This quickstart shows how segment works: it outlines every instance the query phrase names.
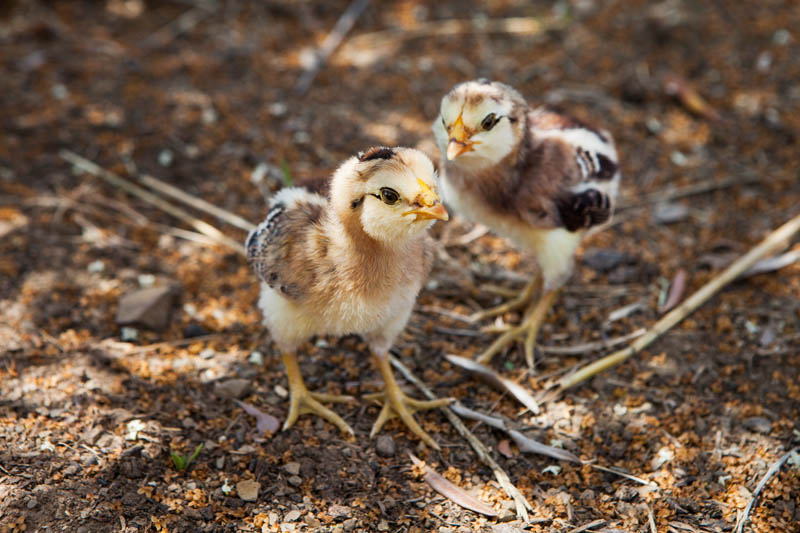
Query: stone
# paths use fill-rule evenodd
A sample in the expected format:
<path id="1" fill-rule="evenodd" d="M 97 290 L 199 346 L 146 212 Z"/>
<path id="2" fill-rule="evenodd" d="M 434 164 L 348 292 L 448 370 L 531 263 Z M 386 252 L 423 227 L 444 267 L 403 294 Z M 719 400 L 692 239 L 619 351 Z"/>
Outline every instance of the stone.
<path id="1" fill-rule="evenodd" d="M 239 498 L 245 501 L 256 501 L 257 499 L 260 488 L 260 484 L 258 482 L 251 480 L 244 480 L 237 483 L 236 487 Z"/>
<path id="2" fill-rule="evenodd" d="M 396 452 L 396 445 L 395 441 L 392 436 L 388 435 L 380 435 L 376 440 L 376 453 L 380 456 L 386 458 L 393 457 Z"/>
<path id="3" fill-rule="evenodd" d="M 288 478 L 288 480 L 289 484 L 295 487 L 299 487 L 302 483 L 303 481 L 301 477 L 297 476 L 292 476 Z"/>
<path id="4" fill-rule="evenodd" d="M 769 420 L 763 417 L 756 416 L 754 417 L 750 417 L 743 420 L 742 424 L 748 429 L 755 432 L 765 434 L 769 433 L 771 430 L 771 424 Z"/>
<path id="5" fill-rule="evenodd" d="M 354 530 L 357 524 L 357 519 L 355 518 L 351 518 L 346 520 L 345 520 L 342 525 L 345 532 L 349 532 Z"/>
<path id="6" fill-rule="evenodd" d="M 116 321 L 120 326 L 136 324 L 155 330 L 163 330 L 168 326 L 174 302 L 177 292 L 174 286 L 161 286 L 137 290 L 126 294 L 119 301 L 116 316 Z"/>
<path id="7" fill-rule="evenodd" d="M 237 378 L 233 378 L 218 382 L 214 386 L 214 393 L 219 397 L 231 399 L 241 399 L 249 392 L 250 386 L 250 381 L 245 379 Z"/>
<path id="8" fill-rule="evenodd" d="M 298 520 L 301 516 L 301 512 L 298 510 L 290 510 L 284 517 L 284 522 L 294 522 Z"/>
<path id="9" fill-rule="evenodd" d="M 299 475 L 300 471 L 300 463 L 296 462 L 291 462 L 284 465 L 284 469 L 289 475 L 294 476 Z"/>
<path id="10" fill-rule="evenodd" d="M 636 262 L 636 258 L 629 254 L 610 249 L 593 248 L 586 251 L 582 257 L 582 263 L 599 272 L 604 273 L 612 271 L 619 266 L 632 264 Z"/>
<path id="11" fill-rule="evenodd" d="M 352 512 L 351 508 L 343 505 L 337 504 L 333 504 L 328 508 L 327 513 L 333 520 L 347 518 L 351 516 Z"/>

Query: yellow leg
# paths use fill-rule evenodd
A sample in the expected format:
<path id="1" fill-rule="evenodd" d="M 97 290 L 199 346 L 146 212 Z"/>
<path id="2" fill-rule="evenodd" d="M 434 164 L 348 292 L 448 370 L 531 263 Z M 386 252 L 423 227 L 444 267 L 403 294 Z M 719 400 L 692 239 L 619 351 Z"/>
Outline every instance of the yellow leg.
<path id="1" fill-rule="evenodd" d="M 336 413 L 322 405 L 319 401 L 334 402 L 346 402 L 353 401 L 352 397 L 309 392 L 306 387 L 303 379 L 294 353 L 283 353 L 282 357 L 287 373 L 290 389 L 290 406 L 288 415 L 283 428 L 285 430 L 291 427 L 296 421 L 300 414 L 313 413 L 323 418 L 339 428 L 341 432 L 351 436 L 354 435 L 352 428 Z"/>
<path id="2" fill-rule="evenodd" d="M 530 304 L 538 286 L 540 279 L 540 275 L 536 274 L 531 280 L 520 292 L 515 292 L 516 296 L 501 305 L 475 313 L 470 317 L 472 321 L 476 322 L 522 308 Z"/>
<path id="3" fill-rule="evenodd" d="M 394 377 L 387 354 L 379 354 L 375 353 L 374 358 L 383 378 L 385 387 L 383 392 L 364 396 L 367 400 L 382 399 L 384 403 L 383 407 L 372 429 L 370 436 L 374 437 L 385 423 L 395 417 L 399 417 L 408 428 L 431 448 L 439 450 L 439 445 L 419 426 L 412 414 L 417 411 L 437 408 L 450 404 L 453 398 L 446 398 L 429 401 L 421 401 L 407 397 L 400 389 Z"/>
<path id="4" fill-rule="evenodd" d="M 492 357 L 519 337 L 525 335 L 524 350 L 526 362 L 531 370 L 534 365 L 534 351 L 537 335 L 547 313 L 552 306 L 559 291 L 558 289 L 545 292 L 537 303 L 531 307 L 521 324 L 510 329 L 501 335 L 480 355 L 475 359 L 480 363 L 487 364 L 491 361 Z"/>

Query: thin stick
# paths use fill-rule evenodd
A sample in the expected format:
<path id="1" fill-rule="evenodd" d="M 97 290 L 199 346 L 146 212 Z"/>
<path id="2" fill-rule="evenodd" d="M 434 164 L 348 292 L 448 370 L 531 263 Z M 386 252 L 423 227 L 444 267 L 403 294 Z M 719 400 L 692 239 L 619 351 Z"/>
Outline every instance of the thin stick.
<path id="1" fill-rule="evenodd" d="M 551 346 L 537 345 L 537 349 L 544 353 L 568 355 L 579 354 L 597 351 L 604 349 L 610 348 L 629 341 L 641 336 L 647 331 L 643 327 L 629 334 L 610 339 L 569 346 Z"/>
<path id="2" fill-rule="evenodd" d="M 138 177 L 139 182 L 199 210 L 216 217 L 222 221 L 249 232 L 253 230 L 256 226 L 243 218 L 228 211 L 220 208 L 206 201 L 186 193 L 178 188 L 149 175 L 143 175 Z"/>
<path id="3" fill-rule="evenodd" d="M 648 517 L 648 521 L 651 533 L 657 533 L 657 529 L 656 527 L 654 515 L 652 509 L 648 503 L 647 507 Z"/>
<path id="4" fill-rule="evenodd" d="M 788 452 L 777 461 L 773 463 L 760 481 L 755 490 L 736 527 L 736 533 L 742 533 L 744 526 L 748 519 L 749 515 L 762 491 L 771 478 L 777 473 L 793 454 L 800 452 L 800 447 L 796 447 Z"/>
<path id="5" fill-rule="evenodd" d="M 567 20 L 563 18 L 543 19 L 528 17 L 509 17 L 511 18 L 493 19 L 483 21 L 479 24 L 469 19 L 434 20 L 421 23 L 411 28 L 395 28 L 362 34 L 350 40 L 347 47 L 360 48 L 372 48 L 393 42 L 420 38 L 435 37 L 469 34 L 489 34 L 496 33 L 537 35 L 551 29 L 555 29 L 566 24 Z"/>
<path id="6" fill-rule="evenodd" d="M 300 95 L 305 94 L 312 84 L 316 76 L 322 69 L 328 59 L 338 47 L 346 35 L 352 28 L 357 20 L 369 4 L 369 0 L 353 0 L 346 10 L 340 17 L 332 30 L 327 36 L 320 47 L 316 52 L 313 64 L 306 70 L 302 73 L 295 86 L 295 92 Z"/>
<path id="7" fill-rule="evenodd" d="M 590 467 L 599 470 L 619 476 L 641 484 L 646 486 L 659 487 L 654 482 L 650 481 L 622 472 L 618 470 L 601 466 L 596 464 L 588 463 Z"/>
<path id="8" fill-rule="evenodd" d="M 737 177 L 732 177 L 719 180 L 708 180 L 675 189 L 676 188 L 670 188 L 659 190 L 646 194 L 635 199 L 628 200 L 624 199 L 619 204 L 618 209 L 621 210 L 644 206 L 655 203 L 666 202 L 686 197 L 705 193 L 730 187 L 741 184 L 746 184 L 760 181 L 759 176 L 753 175 L 745 178 Z"/>
<path id="9" fill-rule="evenodd" d="M 82 170 L 102 179 L 111 184 L 125 191 L 187 223 L 199 232 L 210 238 L 219 244 L 224 245 L 245 256 L 245 251 L 242 244 L 228 237 L 213 226 L 193 216 L 179 207 L 173 205 L 152 193 L 135 184 L 130 182 L 71 151 L 63 149 L 59 151 L 59 156 Z"/>
<path id="10" fill-rule="evenodd" d="M 605 525 L 607 521 L 603 519 L 598 519 L 591 522 L 573 529 L 567 533 L 581 533 L 588 530 L 593 529 L 600 526 Z"/>
<path id="11" fill-rule="evenodd" d="M 622 362 L 643 349 L 664 333 L 677 324 L 720 290 L 764 257 L 786 246 L 788 241 L 800 228 L 800 213 L 772 232 L 746 254 L 735 261 L 720 274 L 708 282 L 679 306 L 665 315 L 646 333 L 633 342 L 630 346 L 605 357 L 562 379 L 558 387 L 563 390 L 576 385 L 597 374 Z"/>
<path id="12" fill-rule="evenodd" d="M 442 407 L 443 412 L 455 429 L 469 442 L 479 459 L 492 470 L 498 482 L 504 490 L 515 502 L 517 516 L 525 522 L 529 520 L 528 510 L 533 510 L 531 505 L 517 488 L 512 484 L 508 475 L 496 461 L 492 458 L 484 444 L 467 428 L 459 417 L 449 407 Z M 395 357 L 390 355 L 391 364 L 402 373 L 406 379 L 414 384 L 431 400 L 435 400 L 436 396 L 424 383 L 413 375 L 407 367 Z"/>

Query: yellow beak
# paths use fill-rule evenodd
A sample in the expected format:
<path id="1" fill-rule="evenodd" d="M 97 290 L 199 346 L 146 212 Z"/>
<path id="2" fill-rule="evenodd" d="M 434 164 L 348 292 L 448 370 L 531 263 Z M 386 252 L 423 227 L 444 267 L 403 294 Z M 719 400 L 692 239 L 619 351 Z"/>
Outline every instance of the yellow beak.
<path id="1" fill-rule="evenodd" d="M 429 220 L 433 219 L 447 221 L 449 217 L 448 213 L 435 192 L 421 179 L 417 178 L 417 181 L 422 191 L 415 199 L 415 203 L 422 206 L 421 207 L 404 212 L 402 216 L 411 215 L 416 215 L 415 221 L 425 220 Z"/>
<path id="2" fill-rule="evenodd" d="M 467 131 L 463 123 L 462 113 L 460 114 L 450 130 L 450 137 L 446 153 L 447 160 L 452 160 L 464 153 L 474 150 L 473 145 L 481 143 L 475 141 L 469 141 L 470 135 Z"/>

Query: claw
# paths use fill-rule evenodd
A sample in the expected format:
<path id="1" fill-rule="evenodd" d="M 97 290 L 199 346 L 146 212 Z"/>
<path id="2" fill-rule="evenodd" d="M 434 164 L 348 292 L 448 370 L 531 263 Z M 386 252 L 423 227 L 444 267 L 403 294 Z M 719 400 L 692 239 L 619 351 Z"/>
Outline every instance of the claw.
<path id="1" fill-rule="evenodd" d="M 387 421 L 397 417 L 418 437 L 429 446 L 437 451 L 441 449 L 432 437 L 425 432 L 413 417 L 413 413 L 422 410 L 427 410 L 442 407 L 452 402 L 453 398 L 446 398 L 428 401 L 416 400 L 405 395 L 399 388 L 392 372 L 386 355 L 376 354 L 375 358 L 385 383 L 385 388 L 383 392 L 364 396 L 369 400 L 383 399 L 383 406 L 379 415 L 372 428 L 370 437 L 374 437 Z"/>
<path id="2" fill-rule="evenodd" d="M 352 428 L 337 414 L 320 403 L 320 401 L 331 402 L 349 402 L 355 400 L 352 397 L 310 392 L 305 385 L 295 355 L 291 353 L 283 353 L 283 360 L 287 370 L 290 388 L 290 408 L 283 429 L 288 429 L 293 426 L 300 414 L 316 414 L 337 427 L 343 433 L 351 436 L 355 435 Z"/>

